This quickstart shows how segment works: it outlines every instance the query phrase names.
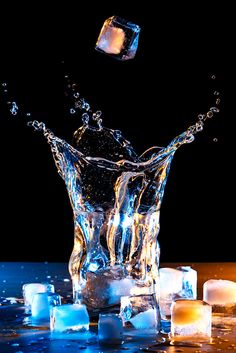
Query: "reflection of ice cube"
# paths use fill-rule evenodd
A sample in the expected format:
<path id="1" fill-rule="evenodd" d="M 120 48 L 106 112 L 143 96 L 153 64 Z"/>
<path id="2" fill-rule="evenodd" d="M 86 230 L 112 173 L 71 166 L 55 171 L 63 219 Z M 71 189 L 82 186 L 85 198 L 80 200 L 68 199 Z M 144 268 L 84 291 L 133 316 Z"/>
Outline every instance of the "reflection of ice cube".
<path id="1" fill-rule="evenodd" d="M 38 293 L 43 293 L 47 292 L 50 293 L 54 293 L 55 290 L 53 285 L 52 284 L 44 283 L 29 283 L 23 285 L 23 292 L 24 302 L 25 306 L 29 307 L 32 305 L 32 301 L 35 294 Z"/>
<path id="2" fill-rule="evenodd" d="M 131 317 L 130 321 L 135 328 L 138 329 L 153 329 L 157 328 L 157 310 L 155 309 L 148 309 L 147 311 L 141 312 L 132 318 Z"/>
<path id="3" fill-rule="evenodd" d="M 85 305 L 77 304 L 63 304 L 65 305 L 57 306 L 53 307 L 50 320 L 50 325 L 51 331 L 57 332 L 78 331 L 85 330 L 89 330 L 89 316 Z"/>
<path id="4" fill-rule="evenodd" d="M 134 58 L 138 47 L 138 43 L 140 28 L 139 26 L 132 23 L 121 18 L 116 16 L 112 16 L 105 21 L 100 33 L 99 37 L 97 41 L 95 49 L 121 60 L 126 60 Z"/>

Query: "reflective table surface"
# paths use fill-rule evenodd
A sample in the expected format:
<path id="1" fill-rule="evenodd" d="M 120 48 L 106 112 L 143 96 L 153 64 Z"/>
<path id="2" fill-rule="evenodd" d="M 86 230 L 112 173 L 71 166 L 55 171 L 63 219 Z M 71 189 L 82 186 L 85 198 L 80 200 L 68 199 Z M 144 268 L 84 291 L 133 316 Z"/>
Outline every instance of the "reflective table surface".
<path id="1" fill-rule="evenodd" d="M 138 352 L 174 352 L 179 353 L 184 352 L 188 353 L 213 352 L 218 352 L 222 353 L 227 352 L 236 352 L 236 326 L 231 326 L 219 325 L 212 328 L 212 343 L 199 345 L 193 343 L 191 347 L 183 345 L 177 346 L 171 346 L 166 339 L 164 343 L 165 335 L 142 335 L 142 333 L 138 336 L 131 330 L 125 332 L 124 343 L 120 345 L 116 346 L 112 344 L 108 346 L 100 345 L 97 339 L 97 326 L 95 321 L 91 323 L 89 335 L 84 336 L 72 334 L 67 335 L 59 339 L 51 336 L 49 328 L 47 324 L 43 324 L 39 326 L 33 325 L 26 318 L 24 305 L 20 302 L 22 299 L 22 285 L 26 283 L 41 282 L 46 282 L 54 284 L 55 288 L 55 292 L 61 295 L 64 302 L 72 302 L 71 283 L 66 263 L 14 263 L 0 263 L 0 298 L 16 298 L 20 299 L 14 305 L 1 299 L 0 312 L 0 353 L 8 353 L 12 352 L 17 353 L 58 353 L 62 352 L 69 353 L 86 352 L 84 353 L 99 352 L 122 352 L 126 351 L 131 353 Z M 209 279 L 226 279 L 236 281 L 236 263 L 183 263 L 162 263 L 159 267 L 165 267 L 190 266 L 198 271 L 198 299 L 202 299 L 202 287 L 204 282 Z"/>

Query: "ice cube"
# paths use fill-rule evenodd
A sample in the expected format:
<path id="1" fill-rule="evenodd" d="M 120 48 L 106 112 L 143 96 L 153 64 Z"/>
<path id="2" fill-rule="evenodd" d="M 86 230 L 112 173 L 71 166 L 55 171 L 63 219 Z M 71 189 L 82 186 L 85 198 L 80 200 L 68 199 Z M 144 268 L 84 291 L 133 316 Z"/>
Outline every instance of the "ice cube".
<path id="1" fill-rule="evenodd" d="M 50 307 L 48 298 L 48 294 L 45 292 L 43 293 L 36 293 L 33 298 L 32 302 L 31 311 L 32 317 L 33 319 L 42 320 L 50 320 Z"/>
<path id="2" fill-rule="evenodd" d="M 89 317 L 86 306 L 82 304 L 65 304 L 60 306 L 56 306 L 52 308 L 50 322 L 50 327 L 51 331 L 60 333 L 74 331 L 84 331 L 89 330 Z"/>
<path id="3" fill-rule="evenodd" d="M 189 266 L 180 266 L 175 269 L 166 267 L 167 268 L 160 268 L 159 271 L 160 284 L 159 297 L 159 303 L 161 316 L 162 320 L 170 320 L 171 311 L 170 310 L 171 304 L 173 300 L 182 298 L 195 299 L 197 298 L 197 272 Z"/>
<path id="4" fill-rule="evenodd" d="M 212 310 L 211 306 L 205 302 L 200 300 L 196 300 L 180 299 L 172 303 L 171 310 L 171 332 L 170 336 L 173 341 L 179 341 L 210 342 L 211 336 L 211 324 Z"/>
<path id="5" fill-rule="evenodd" d="M 108 314 L 101 314 L 99 315 L 98 328 L 98 334 L 99 340 L 100 342 L 109 344 L 109 343 L 113 344 L 117 343 L 118 344 L 122 342 L 123 338 L 123 326 L 121 317 L 117 314 L 110 313 Z"/>
<path id="6" fill-rule="evenodd" d="M 157 310 L 155 309 L 148 309 L 147 311 L 141 312 L 132 318 L 131 317 L 130 321 L 135 328 L 138 329 L 153 329 L 157 328 Z"/>
<path id="7" fill-rule="evenodd" d="M 95 49 L 118 59 L 122 60 L 126 60 L 134 58 L 138 47 L 138 43 L 140 30 L 139 26 L 116 16 L 112 16 L 105 21 L 102 28 L 98 39 L 96 45 Z"/>
<path id="8" fill-rule="evenodd" d="M 207 281 L 206 281 L 203 286 L 203 299 L 208 303 L 212 305 L 223 305 L 236 303 L 236 282 L 235 282 L 228 280 L 221 280 L 211 279 Z"/>
<path id="9" fill-rule="evenodd" d="M 31 307 L 33 298 L 36 293 L 46 293 L 44 292 L 50 293 L 54 293 L 55 289 L 53 285 L 52 284 L 44 283 L 26 283 L 28 284 L 24 284 L 22 289 L 23 291 L 23 293 L 24 303 L 26 307 Z"/>

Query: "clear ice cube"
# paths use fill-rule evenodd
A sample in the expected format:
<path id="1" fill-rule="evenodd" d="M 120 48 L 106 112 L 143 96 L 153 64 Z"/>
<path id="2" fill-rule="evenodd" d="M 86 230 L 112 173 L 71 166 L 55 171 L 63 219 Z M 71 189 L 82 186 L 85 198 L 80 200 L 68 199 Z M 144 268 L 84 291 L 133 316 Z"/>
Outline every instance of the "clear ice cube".
<path id="1" fill-rule="evenodd" d="M 47 293 L 46 292 L 44 293 L 38 293 L 34 295 L 32 302 L 31 310 L 32 316 L 33 319 L 42 320 L 48 320 L 49 322 L 50 316 L 50 307 Z"/>
<path id="2" fill-rule="evenodd" d="M 212 310 L 211 306 L 205 302 L 200 300 L 195 300 L 181 299 L 172 303 L 171 310 L 171 332 L 170 336 L 173 341 L 184 341 L 205 342 L 209 343 L 211 338 L 211 324 Z"/>
<path id="3" fill-rule="evenodd" d="M 116 16 L 112 16 L 105 21 L 102 28 L 97 41 L 95 49 L 99 51 L 107 54 L 120 60 L 128 60 L 134 58 L 138 47 L 140 28 L 139 26 L 135 24 Z"/>
<path id="4" fill-rule="evenodd" d="M 85 305 L 79 304 L 65 304 L 60 306 L 56 306 L 52 308 L 50 322 L 50 330 L 56 333 L 61 333 L 75 331 L 85 331 L 89 330 L 89 317 L 87 309 Z"/>
<path id="5" fill-rule="evenodd" d="M 123 326 L 121 317 L 117 314 L 110 313 L 108 314 L 101 314 L 99 315 L 98 328 L 98 337 L 100 342 L 105 343 L 109 343 L 113 344 L 117 343 L 121 343 L 123 339 Z"/>
<path id="6" fill-rule="evenodd" d="M 175 269 L 171 268 L 160 268 L 159 271 L 160 284 L 159 299 L 160 312 L 162 320 L 170 320 L 171 312 L 171 305 L 172 301 L 178 299 L 182 298 L 195 299 L 197 298 L 197 272 L 189 266 L 182 266 Z"/>
<path id="7" fill-rule="evenodd" d="M 46 283 L 26 283 L 28 284 L 24 284 L 22 288 L 24 301 L 25 306 L 29 308 L 31 307 L 33 298 L 35 294 L 40 293 L 54 293 L 55 290 L 54 285 Z"/>

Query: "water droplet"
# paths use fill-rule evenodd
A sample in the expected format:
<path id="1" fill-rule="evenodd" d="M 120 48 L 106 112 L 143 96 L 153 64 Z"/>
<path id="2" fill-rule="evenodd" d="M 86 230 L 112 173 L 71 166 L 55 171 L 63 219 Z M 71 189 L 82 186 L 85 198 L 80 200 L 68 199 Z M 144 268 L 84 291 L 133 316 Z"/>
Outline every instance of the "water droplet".
<path id="1" fill-rule="evenodd" d="M 213 138 L 213 142 L 218 142 L 218 138 Z"/>
<path id="2" fill-rule="evenodd" d="M 210 111 L 214 113 L 218 113 L 220 110 L 216 107 L 212 107 L 211 106 Z"/>
<path id="3" fill-rule="evenodd" d="M 199 120 L 204 120 L 206 116 L 205 114 L 199 114 L 198 117 Z"/>
<path id="4" fill-rule="evenodd" d="M 72 95 L 76 98 L 79 98 L 79 94 L 80 96 L 79 92 L 77 92 Z"/>
<path id="5" fill-rule="evenodd" d="M 220 93 L 218 91 L 214 91 L 214 95 L 217 96 L 219 96 Z"/>
<path id="6" fill-rule="evenodd" d="M 6 87 L 8 85 L 6 84 L 8 83 L 4 82 L 2 84 L 3 87 Z"/>
<path id="7" fill-rule="evenodd" d="M 26 113 L 26 116 L 31 116 L 31 113 Z"/>
<path id="8" fill-rule="evenodd" d="M 214 80 L 216 79 L 216 75 L 212 74 L 214 75 L 211 75 L 211 79 Z"/>
<path id="9" fill-rule="evenodd" d="M 88 125 L 89 121 L 89 115 L 87 113 L 83 113 L 85 114 L 82 114 L 82 121 L 84 125 Z"/>
<path id="10" fill-rule="evenodd" d="M 89 103 L 85 102 L 83 102 L 82 105 L 82 109 L 86 109 L 84 110 L 89 111 L 90 107 Z"/>
<path id="11" fill-rule="evenodd" d="M 214 117 L 213 116 L 213 112 L 212 111 L 208 111 L 207 113 L 207 117 L 210 118 Z"/>
<path id="12" fill-rule="evenodd" d="M 75 114 L 76 112 L 76 110 L 72 108 L 70 110 L 70 114 Z"/>
<path id="13" fill-rule="evenodd" d="M 220 98 L 217 98 L 216 101 L 216 105 L 219 105 L 221 101 Z"/>
<path id="14" fill-rule="evenodd" d="M 18 111 L 18 107 L 16 103 L 17 102 L 13 102 L 11 103 L 12 105 L 10 109 L 11 114 L 13 115 L 17 115 Z"/>

